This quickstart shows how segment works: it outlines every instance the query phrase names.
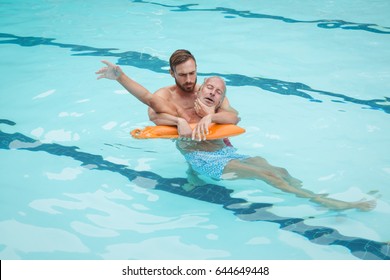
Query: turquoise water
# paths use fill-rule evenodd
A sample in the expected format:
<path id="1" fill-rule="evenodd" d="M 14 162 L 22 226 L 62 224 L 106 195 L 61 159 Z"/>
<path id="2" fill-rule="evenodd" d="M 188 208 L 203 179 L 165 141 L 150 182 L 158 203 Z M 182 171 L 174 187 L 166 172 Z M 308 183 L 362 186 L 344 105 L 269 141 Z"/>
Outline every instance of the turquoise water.
<path id="1" fill-rule="evenodd" d="M 390 210 L 390 152 L 388 148 L 390 137 L 390 68 L 390 4 L 386 1 L 299 1 L 199 1 L 195 2 L 101 1 L 0 1 L 2 16 L 0 20 L 0 118 L 1 160 L 0 191 L 0 259 L 389 259 L 390 227 L 388 221 Z M 310 190 L 348 201 L 377 198 L 377 208 L 368 213 L 351 210 L 340 212 L 328 211 L 306 200 L 275 190 L 261 182 L 240 180 L 227 182 L 206 180 L 207 185 L 188 191 L 182 188 L 186 181 L 186 163 L 170 140 L 134 140 L 129 135 L 129 130 L 149 125 L 146 108 L 113 81 L 97 80 L 94 72 L 100 68 L 103 59 L 120 64 L 126 73 L 152 91 L 173 82 L 167 70 L 169 56 L 177 48 L 189 48 L 198 60 L 199 82 L 207 75 L 220 75 L 227 80 L 229 101 L 240 113 L 246 134 L 230 139 L 240 153 L 263 157 L 272 163 L 286 168 Z"/>

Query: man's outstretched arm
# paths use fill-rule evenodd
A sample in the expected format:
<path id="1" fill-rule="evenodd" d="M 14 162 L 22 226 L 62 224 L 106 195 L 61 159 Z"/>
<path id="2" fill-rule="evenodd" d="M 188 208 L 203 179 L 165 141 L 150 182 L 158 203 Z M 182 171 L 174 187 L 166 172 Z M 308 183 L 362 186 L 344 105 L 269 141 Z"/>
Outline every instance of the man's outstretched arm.
<path id="1" fill-rule="evenodd" d="M 153 94 L 144 87 L 126 75 L 119 66 L 112 63 L 108 61 L 101 61 L 107 66 L 102 68 L 95 73 L 99 75 L 96 79 L 100 79 L 104 78 L 117 81 L 131 94 L 143 103 L 148 106 L 152 108 L 156 112 L 161 113 L 165 113 L 175 115 L 176 113 L 176 109 L 163 99 L 158 97 L 154 97 Z"/>

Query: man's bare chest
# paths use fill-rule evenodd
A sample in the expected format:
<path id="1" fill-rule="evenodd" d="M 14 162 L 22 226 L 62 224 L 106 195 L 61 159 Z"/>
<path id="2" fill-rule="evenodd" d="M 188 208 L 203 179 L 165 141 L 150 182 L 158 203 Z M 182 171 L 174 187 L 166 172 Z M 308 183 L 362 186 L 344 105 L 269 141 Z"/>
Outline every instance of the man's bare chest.
<path id="1" fill-rule="evenodd" d="M 179 107 L 185 110 L 189 110 L 194 108 L 195 98 L 195 96 L 189 96 L 185 98 L 180 97 L 175 95 L 173 95 L 171 99 L 174 104 Z"/>
<path id="2" fill-rule="evenodd" d="M 200 119 L 195 110 L 194 105 L 196 97 L 195 95 L 192 95 L 184 98 L 173 95 L 172 97 L 171 95 L 171 100 L 175 105 L 177 107 L 181 109 L 180 111 L 185 112 L 188 117 L 190 117 L 190 122 L 198 122 Z"/>

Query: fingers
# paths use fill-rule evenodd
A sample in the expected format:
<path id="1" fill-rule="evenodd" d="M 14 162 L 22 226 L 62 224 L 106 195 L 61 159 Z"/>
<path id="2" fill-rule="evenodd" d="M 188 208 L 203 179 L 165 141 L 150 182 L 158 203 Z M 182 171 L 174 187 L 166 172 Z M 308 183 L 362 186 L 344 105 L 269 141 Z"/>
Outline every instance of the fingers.
<path id="1" fill-rule="evenodd" d="M 99 70 L 94 73 L 96 74 L 104 74 L 102 73 L 106 72 L 107 68 L 105 67 L 103 68 L 102 68 Z"/>
<path id="2" fill-rule="evenodd" d="M 106 77 L 104 75 L 108 70 L 110 67 L 115 68 L 116 66 L 116 65 L 108 61 L 104 60 L 100 61 L 108 66 L 107 67 L 103 67 L 96 72 L 94 73 L 97 74 L 103 74 L 96 79 L 99 79 Z"/>
<path id="3" fill-rule="evenodd" d="M 195 128 L 192 133 L 192 135 L 191 139 L 194 140 L 199 141 L 197 137 L 198 136 L 197 129 Z"/>
<path id="4" fill-rule="evenodd" d="M 104 60 L 100 61 L 108 66 L 115 67 L 115 64 L 112 63 L 106 60 Z"/>
<path id="5" fill-rule="evenodd" d="M 99 75 L 99 77 L 98 75 L 97 80 L 104 78 L 105 78 L 105 74 L 107 70 L 107 67 L 104 67 L 99 70 L 94 73 Z"/>
<path id="6" fill-rule="evenodd" d="M 200 100 L 199 102 L 199 98 L 198 97 L 195 101 L 194 106 L 195 112 L 201 117 L 205 117 L 203 116 L 207 115 L 207 113 L 202 106 Z"/>
<path id="7" fill-rule="evenodd" d="M 208 124 L 204 124 L 204 131 L 205 135 L 208 135 L 209 133 L 209 128 Z"/>
<path id="8" fill-rule="evenodd" d="M 202 141 L 206 140 L 207 136 L 209 133 L 208 127 L 207 125 L 203 123 L 199 123 L 194 129 L 192 133 L 192 140 L 201 141 Z"/>
<path id="9" fill-rule="evenodd" d="M 206 138 L 209 133 L 209 126 L 211 123 L 211 115 L 207 115 L 196 125 L 193 131 L 192 139 L 200 141 L 205 140 L 206 140 Z"/>
<path id="10" fill-rule="evenodd" d="M 197 114 L 198 112 L 199 114 L 199 106 L 197 101 L 199 100 L 197 99 L 196 99 L 194 104 L 194 108 Z"/>
<path id="11" fill-rule="evenodd" d="M 195 101 L 195 106 L 197 109 L 201 109 L 199 98 L 198 97 Z"/>

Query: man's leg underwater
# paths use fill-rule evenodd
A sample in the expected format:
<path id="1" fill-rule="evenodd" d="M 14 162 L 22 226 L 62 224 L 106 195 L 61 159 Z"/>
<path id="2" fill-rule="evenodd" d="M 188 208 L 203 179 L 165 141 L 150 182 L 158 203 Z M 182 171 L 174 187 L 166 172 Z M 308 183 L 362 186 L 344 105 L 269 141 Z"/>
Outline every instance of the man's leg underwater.
<path id="1" fill-rule="evenodd" d="M 256 156 L 257 157 L 252 157 L 247 159 L 241 160 L 245 163 L 247 163 L 253 166 L 255 166 L 263 168 L 275 174 L 276 174 L 286 181 L 291 185 L 297 187 L 302 187 L 302 181 L 290 175 L 288 171 L 284 168 L 274 166 L 268 163 L 268 161 L 262 157 Z"/>
<path id="2" fill-rule="evenodd" d="M 330 209 L 337 210 L 342 210 L 355 208 L 364 211 L 372 210 L 376 205 L 375 200 L 366 201 L 350 202 L 341 201 L 336 199 L 329 198 L 324 195 L 314 193 L 301 187 L 301 183 L 297 186 L 291 183 L 286 178 L 284 170 L 270 165 L 264 159 L 257 157 L 243 160 L 231 160 L 225 167 L 222 177 L 224 179 L 256 179 L 261 180 L 280 190 L 294 194 L 298 197 L 307 198 L 314 202 L 318 203 Z"/>

